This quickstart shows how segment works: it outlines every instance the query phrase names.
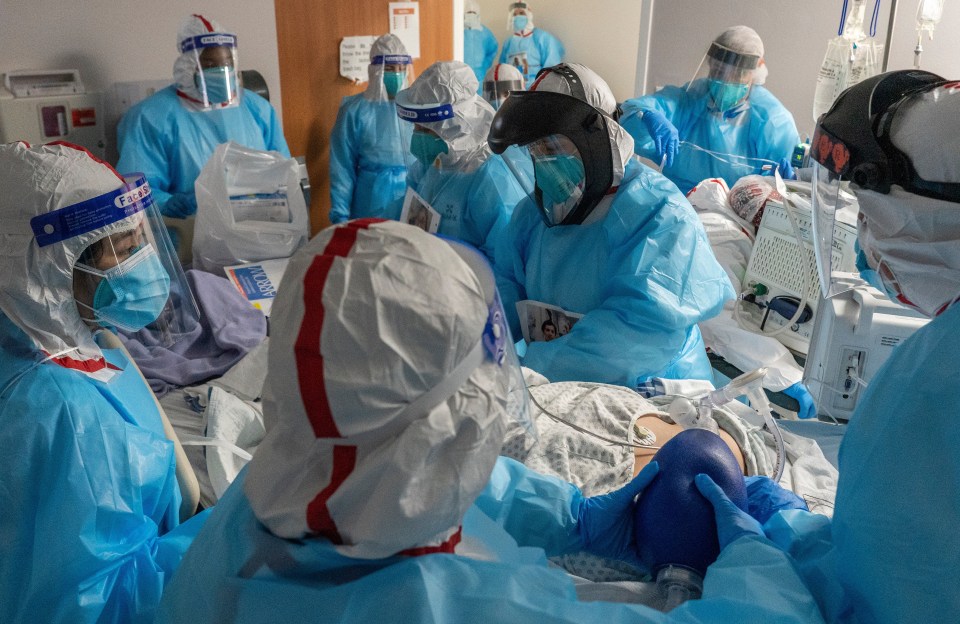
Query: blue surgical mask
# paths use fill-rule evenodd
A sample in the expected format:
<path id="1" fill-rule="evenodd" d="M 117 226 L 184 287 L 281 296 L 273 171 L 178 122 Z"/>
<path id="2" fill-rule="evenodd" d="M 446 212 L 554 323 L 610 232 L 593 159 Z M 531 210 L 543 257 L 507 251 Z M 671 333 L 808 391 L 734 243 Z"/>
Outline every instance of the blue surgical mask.
<path id="1" fill-rule="evenodd" d="M 391 72 L 385 71 L 383 74 L 383 83 L 387 93 L 392 97 L 394 96 L 403 88 L 406 76 L 405 72 Z"/>
<path id="2" fill-rule="evenodd" d="M 206 85 L 206 92 L 208 101 L 212 104 L 227 102 L 231 100 L 237 96 L 237 81 L 236 74 L 231 67 L 221 67 L 207 68 L 202 70 L 203 76 L 203 82 L 201 82 L 201 78 L 199 74 L 195 74 L 195 84 L 200 91 L 203 92 L 203 83 Z"/>
<path id="3" fill-rule="evenodd" d="M 536 158 L 534 162 L 534 167 L 536 182 L 543 195 L 545 207 L 566 202 L 574 192 L 583 183 L 585 175 L 583 165 L 579 157 L 573 155 L 562 154 L 553 156 Z"/>
<path id="4" fill-rule="evenodd" d="M 411 139 L 410 151 L 416 158 L 420 162 L 426 166 L 430 166 L 440 154 L 448 153 L 448 146 L 441 138 L 432 134 L 421 132 L 413 132 Z"/>
<path id="5" fill-rule="evenodd" d="M 898 293 L 888 287 L 878 272 L 870 267 L 865 254 L 860 247 L 858 241 L 855 241 L 855 246 L 856 257 L 855 264 L 862 279 L 875 288 L 886 295 L 891 300 L 896 302 Z"/>
<path id="6" fill-rule="evenodd" d="M 80 270 L 102 277 L 94 293 L 92 309 L 96 319 L 104 327 L 114 327 L 129 331 L 138 331 L 155 320 L 166 305 L 170 291 L 170 278 L 152 245 L 147 244 L 119 265 L 103 271 L 77 264 Z"/>
<path id="7" fill-rule="evenodd" d="M 716 107 L 722 112 L 726 112 L 742 101 L 748 95 L 750 84 L 732 83 L 714 79 L 709 79 L 709 90 Z"/>
<path id="8" fill-rule="evenodd" d="M 528 17 L 524 15 L 518 15 L 513 17 L 513 23 L 514 31 L 517 32 L 523 31 L 526 27 L 528 23 Z"/>

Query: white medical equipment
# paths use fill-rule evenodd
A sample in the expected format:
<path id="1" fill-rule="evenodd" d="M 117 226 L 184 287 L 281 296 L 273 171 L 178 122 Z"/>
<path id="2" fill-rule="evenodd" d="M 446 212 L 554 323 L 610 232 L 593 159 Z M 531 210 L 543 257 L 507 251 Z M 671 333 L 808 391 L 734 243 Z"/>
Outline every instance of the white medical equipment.
<path id="1" fill-rule="evenodd" d="M 3 83 L 5 88 L 0 91 L 0 144 L 22 140 L 34 145 L 57 141 L 65 141 L 82 146 L 99 158 L 104 158 L 106 148 L 104 115 L 101 94 L 86 91 L 78 70 L 13 71 L 5 73 Z"/>
<path id="2" fill-rule="evenodd" d="M 820 302 L 820 310 L 815 322 L 804 370 L 803 382 L 812 394 L 820 412 L 839 420 L 849 420 L 864 389 L 896 347 L 930 320 L 907 307 L 892 302 L 877 290 L 867 285 L 853 273 L 847 279 L 854 285 L 852 289 Z"/>
<path id="3" fill-rule="evenodd" d="M 942 17 L 943 5 L 944 0 L 920 0 L 916 16 L 917 44 L 914 51 L 914 68 L 920 69 L 920 59 L 922 52 L 922 42 L 923 34 L 927 33 L 928 39 L 932 41 L 934 28 L 940 21 Z"/>
<path id="4" fill-rule="evenodd" d="M 793 315 L 776 311 L 799 305 L 805 283 L 807 284 L 806 305 L 810 313 L 801 314 L 797 322 L 773 336 L 787 347 L 802 354 L 807 352 L 821 295 L 811 237 L 812 223 L 809 184 L 795 181 L 786 181 L 787 188 L 791 193 L 791 202 L 803 242 L 802 251 L 783 203 L 771 198 L 766 205 L 743 281 L 744 287 L 754 291 L 754 300 L 760 306 L 752 306 L 741 303 L 741 311 L 736 318 L 743 328 L 756 333 L 769 334 L 786 326 Z M 844 271 L 855 271 L 854 243 L 856 239 L 856 226 L 838 221 L 835 225 L 833 265 Z"/>
<path id="5" fill-rule="evenodd" d="M 864 23 L 866 0 L 853 0 L 853 5 L 847 16 L 847 0 L 844 0 L 838 36 L 831 38 L 828 42 L 827 50 L 818 74 L 813 107 L 813 120 L 817 121 L 822 114 L 826 112 L 841 92 L 863 80 L 882 72 L 884 45 L 870 40 L 864 30 Z M 869 28 L 869 37 L 872 38 L 876 33 L 880 0 L 876 0 Z"/>

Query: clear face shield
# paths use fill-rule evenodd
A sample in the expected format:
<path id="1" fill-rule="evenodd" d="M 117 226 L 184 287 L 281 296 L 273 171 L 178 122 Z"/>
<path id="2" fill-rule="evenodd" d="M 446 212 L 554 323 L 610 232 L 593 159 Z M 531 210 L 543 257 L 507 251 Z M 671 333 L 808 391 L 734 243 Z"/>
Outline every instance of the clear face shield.
<path id="1" fill-rule="evenodd" d="M 125 177 L 125 184 L 119 189 L 80 203 L 34 218 L 31 224 L 41 247 L 101 228 L 110 233 L 87 246 L 75 263 L 73 289 L 80 316 L 93 328 L 99 326 L 127 332 L 140 332 L 137 338 L 146 345 L 170 346 L 199 325 L 199 311 L 148 185 L 142 173 Z"/>
<path id="2" fill-rule="evenodd" d="M 533 14 L 526 2 L 515 2 L 510 5 L 507 18 L 507 31 L 515 33 L 523 32 L 530 29 L 533 21 Z"/>
<path id="3" fill-rule="evenodd" d="M 370 64 L 370 72 L 371 88 L 376 87 L 379 101 L 392 101 L 399 91 L 410 86 L 415 78 L 411 56 L 403 54 L 386 54 L 373 57 Z"/>
<path id="4" fill-rule="evenodd" d="M 515 146 L 503 152 L 502 157 L 526 194 L 535 200 L 547 225 L 552 227 L 563 223 L 584 197 L 586 178 L 583 158 L 573 142 L 565 135 L 553 134 L 522 145 Z"/>
<path id="5" fill-rule="evenodd" d="M 687 92 L 709 101 L 708 110 L 727 115 L 737 112 L 738 108 L 747 101 L 761 59 L 758 55 L 741 54 L 717 43 L 712 43 L 693 77 L 687 86 Z"/>
<path id="6" fill-rule="evenodd" d="M 840 245 L 833 242 L 837 215 L 842 211 L 856 211 L 856 199 L 849 189 L 849 179 L 850 152 L 846 145 L 818 126 L 811 148 L 813 164 L 812 190 L 812 214 L 815 258 L 823 296 L 829 298 L 851 289 L 859 282 L 849 279 L 849 274 L 842 272 Z"/>
<path id="7" fill-rule="evenodd" d="M 482 88 L 484 99 L 491 104 L 494 110 L 498 110 L 503 102 L 509 95 L 513 91 L 520 91 L 524 90 L 524 83 L 522 77 L 518 79 L 506 80 L 484 80 Z"/>
<path id="8" fill-rule="evenodd" d="M 524 429 L 528 440 L 537 441 L 537 433 L 529 408 L 526 385 L 500 298 L 496 288 L 494 275 L 487 259 L 474 248 L 455 240 L 444 238 L 473 271 L 480 281 L 489 309 L 489 313 L 482 337 L 483 351 L 483 365 L 491 372 L 487 382 L 490 386 L 490 395 L 497 397 L 506 421 L 505 434 L 518 427 Z"/>
<path id="9" fill-rule="evenodd" d="M 242 85 L 237 57 L 237 37 L 226 33 L 208 33 L 184 40 L 181 44 L 181 53 L 192 57 L 195 64 L 194 84 L 199 94 L 199 99 L 205 108 L 211 108 L 237 102 L 242 92 Z"/>

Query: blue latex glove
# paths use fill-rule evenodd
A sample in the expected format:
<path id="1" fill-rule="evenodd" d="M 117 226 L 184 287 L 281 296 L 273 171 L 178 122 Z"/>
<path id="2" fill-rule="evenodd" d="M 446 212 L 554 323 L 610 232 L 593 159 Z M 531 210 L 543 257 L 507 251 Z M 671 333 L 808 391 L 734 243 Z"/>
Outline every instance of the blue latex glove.
<path id="1" fill-rule="evenodd" d="M 748 514 L 763 525 L 777 511 L 785 509 L 798 509 L 810 511 L 804 500 L 793 492 L 784 488 L 768 477 L 764 476 L 750 476 L 744 478 L 748 496 Z"/>
<path id="2" fill-rule="evenodd" d="M 633 480 L 618 490 L 607 494 L 583 499 L 579 510 L 577 527 L 586 551 L 602 557 L 631 561 L 637 561 L 634 543 L 634 510 L 635 500 L 650 483 L 659 471 L 659 464 L 653 460 Z"/>
<path id="3" fill-rule="evenodd" d="M 654 142 L 658 165 L 666 155 L 665 168 L 673 164 L 674 158 L 679 148 L 679 136 L 676 127 L 661 112 L 654 110 L 644 110 L 641 118 Z"/>
<path id="4" fill-rule="evenodd" d="M 802 419 L 809 419 L 816 418 L 817 414 L 817 409 L 813 398 L 808 389 L 800 381 L 783 390 L 783 393 L 799 402 L 798 417 Z"/>
<path id="5" fill-rule="evenodd" d="M 741 537 L 752 535 L 764 536 L 761 526 L 755 519 L 735 505 L 726 495 L 723 491 L 708 475 L 702 473 L 695 476 L 695 484 L 702 495 L 713 505 L 718 531 L 718 538 L 721 550 Z"/>
<path id="6" fill-rule="evenodd" d="M 187 192 L 172 194 L 171 196 L 163 207 L 162 213 L 166 216 L 178 218 L 185 218 L 195 214 L 197 209 L 197 204 L 195 194 Z"/>

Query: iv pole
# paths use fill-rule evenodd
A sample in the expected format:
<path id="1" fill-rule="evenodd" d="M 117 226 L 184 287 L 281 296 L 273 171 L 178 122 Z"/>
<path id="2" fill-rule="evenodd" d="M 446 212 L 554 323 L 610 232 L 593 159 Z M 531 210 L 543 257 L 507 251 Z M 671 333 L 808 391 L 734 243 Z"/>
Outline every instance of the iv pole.
<path id="1" fill-rule="evenodd" d="M 882 66 L 882 72 L 886 72 L 887 70 L 896 16 L 898 0 L 891 0 L 890 11 L 888 21 L 888 29 L 887 29 Z"/>

